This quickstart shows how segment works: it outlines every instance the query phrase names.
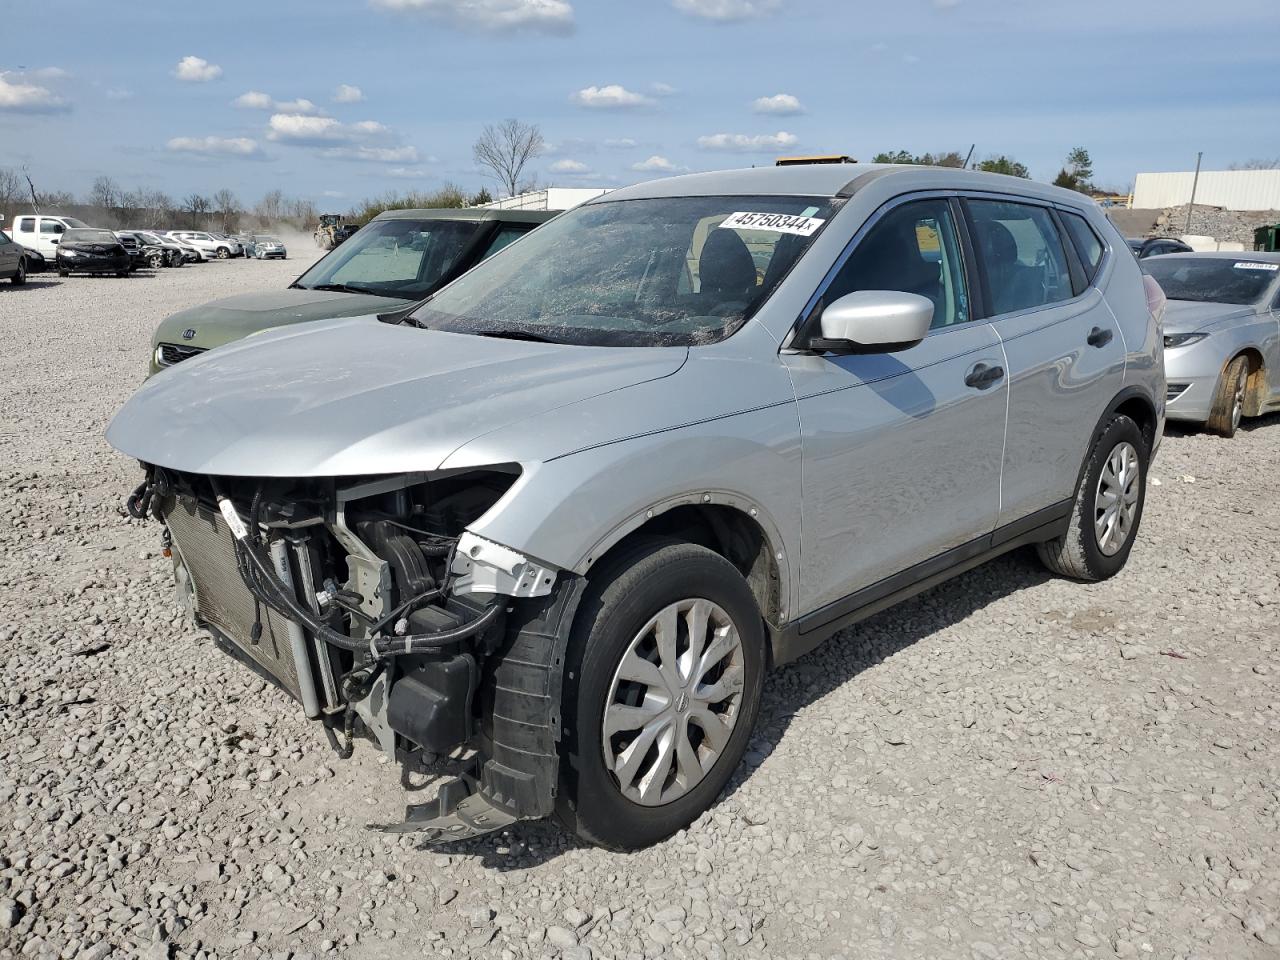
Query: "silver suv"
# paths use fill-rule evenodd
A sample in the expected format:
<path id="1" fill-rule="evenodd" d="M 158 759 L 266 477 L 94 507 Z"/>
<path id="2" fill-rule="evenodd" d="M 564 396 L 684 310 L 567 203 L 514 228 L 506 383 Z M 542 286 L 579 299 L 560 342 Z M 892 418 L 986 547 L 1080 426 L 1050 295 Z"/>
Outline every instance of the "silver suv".
<path id="1" fill-rule="evenodd" d="M 795 659 L 854 622 L 998 554 L 1032 543 L 1051 570 L 1083 581 L 1110 577 L 1124 566 L 1141 522 L 1147 467 L 1162 431 L 1165 390 L 1160 322 L 1126 243 L 1087 197 L 1021 180 L 947 169 L 834 165 L 729 171 L 661 180 L 617 191 L 554 219 L 409 311 L 280 329 L 202 355 L 151 378 L 113 419 L 108 441 L 145 464 L 146 479 L 128 500 L 131 513 L 163 520 L 182 602 L 223 647 L 289 691 L 344 754 L 364 735 L 392 756 L 419 753 L 455 771 L 434 803 L 412 807 L 390 830 L 424 830 L 428 840 L 460 839 L 554 812 L 585 840 L 635 849 L 674 833 L 710 806 L 739 762 L 757 716 L 765 670 Z"/>

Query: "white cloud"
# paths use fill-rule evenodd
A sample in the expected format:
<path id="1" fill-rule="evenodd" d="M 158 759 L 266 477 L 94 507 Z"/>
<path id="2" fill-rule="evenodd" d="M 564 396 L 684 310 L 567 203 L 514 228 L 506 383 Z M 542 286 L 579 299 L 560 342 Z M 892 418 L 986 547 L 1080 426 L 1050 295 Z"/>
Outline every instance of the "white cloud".
<path id="1" fill-rule="evenodd" d="M 108 100 L 115 101 L 125 101 L 133 98 L 134 94 L 132 91 L 126 88 L 110 88 L 105 91 L 105 96 Z"/>
<path id="2" fill-rule="evenodd" d="M 24 71 L 24 76 L 38 80 L 49 81 L 55 81 L 70 78 L 72 73 L 62 68 L 54 66 L 50 66 Z"/>
<path id="3" fill-rule="evenodd" d="M 606 148 L 615 149 L 632 149 L 639 145 L 639 141 L 633 138 L 627 137 L 623 138 L 611 138 L 603 140 L 603 144 Z"/>
<path id="4" fill-rule="evenodd" d="M 334 93 L 332 98 L 334 102 L 341 103 L 355 103 L 363 101 L 365 98 L 361 89 L 357 86 L 346 84 L 339 84 Z"/>
<path id="5" fill-rule="evenodd" d="M 249 91 L 234 99 L 233 105 L 240 108 L 272 110 L 275 102 L 268 94 L 258 91 Z"/>
<path id="6" fill-rule="evenodd" d="M 173 74 L 177 79 L 187 82 L 208 82 L 216 79 L 222 75 L 223 71 L 221 67 L 197 56 L 185 56 L 175 67 Z"/>
<path id="7" fill-rule="evenodd" d="M 19 74 L 0 72 L 0 113 L 4 112 L 34 114 L 46 114 L 68 111 L 71 105 L 63 98 L 42 85 L 24 82 Z"/>
<path id="8" fill-rule="evenodd" d="M 352 145 L 326 148 L 321 151 L 321 157 L 367 162 L 411 164 L 420 162 L 423 158 L 417 148 L 412 146 L 386 147 L 378 147 L 363 145 Z"/>
<path id="9" fill-rule="evenodd" d="M 739 152 L 768 152 L 775 149 L 793 146 L 798 143 L 798 138 L 790 133 L 782 131 L 775 134 L 752 135 L 721 133 L 699 137 L 696 142 L 700 149 Z"/>
<path id="10" fill-rule="evenodd" d="M 213 136 L 204 137 L 178 137 L 170 139 L 165 146 L 171 151 L 214 156 L 231 156 L 252 157 L 260 154 L 260 147 L 255 140 L 248 138 L 225 138 Z"/>
<path id="11" fill-rule="evenodd" d="M 627 109 L 652 105 L 654 101 L 650 97 L 628 90 L 617 83 L 603 86 L 590 86 L 576 92 L 570 97 L 571 101 L 585 107 L 600 109 Z"/>
<path id="12" fill-rule="evenodd" d="M 267 138 L 273 141 L 296 146 L 321 148 L 320 156 L 327 158 L 386 163 L 415 164 L 422 159 L 417 148 L 400 144 L 397 132 L 377 121 L 367 120 L 348 124 L 329 117 L 290 113 L 277 113 L 272 115 L 268 123 Z"/>
<path id="13" fill-rule="evenodd" d="M 418 12 L 462 28 L 490 32 L 511 32 L 527 30 L 563 35 L 573 32 L 575 26 L 573 6 L 566 0 L 368 0 L 373 7 L 387 10 Z"/>
<path id="14" fill-rule="evenodd" d="M 685 169 L 674 164 L 664 156 L 654 155 L 647 159 L 636 163 L 631 166 L 631 170 L 642 172 L 675 173 Z"/>
<path id="15" fill-rule="evenodd" d="M 804 109 L 798 98 L 790 94 L 780 93 L 776 95 L 756 98 L 751 105 L 754 113 L 778 115 L 793 115 L 803 113 Z"/>
<path id="16" fill-rule="evenodd" d="M 341 191 L 333 190 L 322 190 L 322 195 L 328 198 L 338 199 L 343 198 L 347 195 Z"/>
<path id="17" fill-rule="evenodd" d="M 386 176 L 398 179 L 420 180 L 425 179 L 431 176 L 430 172 L 424 168 L 420 167 L 402 167 L 391 168 L 385 171 Z"/>
<path id="18" fill-rule="evenodd" d="M 938 9 L 942 10 L 956 7 L 960 4 L 961 0 L 933 0 L 933 6 Z"/>
<path id="19" fill-rule="evenodd" d="M 757 18 L 770 14 L 780 6 L 780 0 L 673 0 L 673 6 L 681 12 L 704 19 L 725 23 Z"/>
<path id="20" fill-rule="evenodd" d="M 590 167 L 586 164 L 576 160 L 570 159 L 562 159 L 551 164 L 549 168 L 551 172 L 555 173 L 575 175 L 582 175 L 590 172 Z"/>
<path id="21" fill-rule="evenodd" d="M 235 99 L 232 104 L 239 108 L 249 109 L 268 110 L 281 114 L 300 115 L 316 115 L 324 112 L 313 102 L 304 98 L 300 98 L 290 101 L 277 101 L 269 95 L 260 91 L 248 91 Z"/>
<path id="22" fill-rule="evenodd" d="M 679 91 L 675 87 L 669 84 L 661 82 L 655 82 L 651 85 L 651 89 L 656 96 L 666 97 L 675 95 Z"/>

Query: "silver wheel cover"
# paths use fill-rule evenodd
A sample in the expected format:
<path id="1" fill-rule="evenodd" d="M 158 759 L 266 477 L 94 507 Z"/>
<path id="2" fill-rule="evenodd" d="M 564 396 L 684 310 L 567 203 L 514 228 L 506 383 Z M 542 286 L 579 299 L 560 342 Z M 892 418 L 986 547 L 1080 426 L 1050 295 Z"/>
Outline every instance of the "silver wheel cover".
<path id="1" fill-rule="evenodd" d="M 1094 514 L 1094 528 L 1098 548 L 1105 556 L 1112 556 L 1119 552 L 1128 540 L 1133 528 L 1141 490 L 1140 463 L 1137 452 L 1131 443 L 1125 441 L 1116 445 L 1107 457 L 1100 475 L 1095 495 Z"/>
<path id="2" fill-rule="evenodd" d="M 660 806 L 682 797 L 700 783 L 725 749 L 740 715 L 745 675 L 742 641 L 737 627 L 721 607 L 705 598 L 690 598 L 670 604 L 655 614 L 633 638 L 614 673 L 604 711 L 602 737 L 604 760 L 623 796 L 644 806 Z"/>
<path id="3" fill-rule="evenodd" d="M 1233 430 L 1239 427 L 1243 416 L 1243 408 L 1248 378 L 1247 367 L 1238 377 L 1233 396 L 1233 403 L 1231 421 Z"/>

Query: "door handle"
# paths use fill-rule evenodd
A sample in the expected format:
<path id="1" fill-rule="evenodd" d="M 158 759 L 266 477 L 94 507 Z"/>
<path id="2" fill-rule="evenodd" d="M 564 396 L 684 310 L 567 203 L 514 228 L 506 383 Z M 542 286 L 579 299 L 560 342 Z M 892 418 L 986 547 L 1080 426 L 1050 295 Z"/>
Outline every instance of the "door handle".
<path id="1" fill-rule="evenodd" d="M 1087 338 L 1088 345 L 1100 348 L 1110 343 L 1113 338 L 1113 331 L 1109 329 L 1104 329 L 1097 327 L 1093 327 Z"/>
<path id="2" fill-rule="evenodd" d="M 1004 377 L 1005 372 L 1003 367 L 996 365 L 990 366 L 984 363 L 978 363 L 966 376 L 964 382 L 967 386 L 982 390 L 986 389 L 994 384 Z"/>

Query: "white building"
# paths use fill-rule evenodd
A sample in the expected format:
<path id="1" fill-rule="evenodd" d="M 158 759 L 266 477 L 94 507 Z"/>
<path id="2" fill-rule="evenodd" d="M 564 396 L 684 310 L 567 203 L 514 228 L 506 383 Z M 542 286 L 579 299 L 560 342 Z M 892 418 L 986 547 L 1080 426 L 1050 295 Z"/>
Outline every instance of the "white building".
<path id="1" fill-rule="evenodd" d="M 1280 169 L 1275 170 L 1201 171 L 1195 187 L 1195 201 L 1197 205 L 1214 206 L 1236 211 L 1257 211 L 1280 210 Z M 1139 173 L 1136 178 L 1132 207 L 1139 209 L 1162 209 L 1191 203 L 1195 171 L 1161 173 Z"/>
<path id="2" fill-rule="evenodd" d="M 561 211 L 571 208 L 609 192 L 611 188 L 573 188 L 552 187 L 499 200 L 483 205 L 490 208 L 503 209 Z"/>

